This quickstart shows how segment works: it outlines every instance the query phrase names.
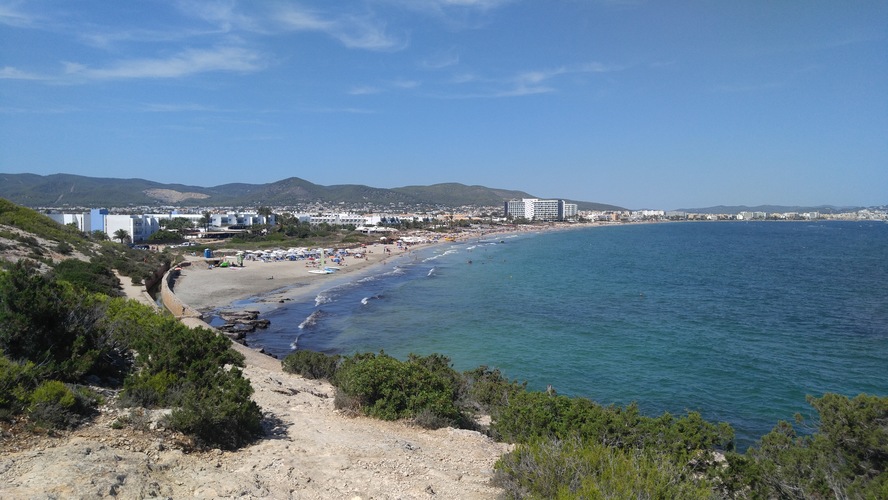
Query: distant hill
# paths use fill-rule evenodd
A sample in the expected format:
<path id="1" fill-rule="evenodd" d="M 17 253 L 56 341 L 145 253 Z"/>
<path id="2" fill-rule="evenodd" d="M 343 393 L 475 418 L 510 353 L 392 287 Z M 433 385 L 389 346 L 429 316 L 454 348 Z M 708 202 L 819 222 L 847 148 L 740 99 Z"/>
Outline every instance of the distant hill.
<path id="1" fill-rule="evenodd" d="M 678 212 L 695 213 L 730 214 L 737 214 L 741 212 L 752 212 L 781 213 L 796 212 L 800 213 L 811 212 L 817 212 L 825 214 L 840 213 L 858 210 L 860 207 L 837 207 L 828 205 L 816 206 L 782 206 L 776 205 L 742 206 L 725 206 L 721 205 L 707 208 L 686 208 L 674 210 Z"/>
<path id="2" fill-rule="evenodd" d="M 294 177 L 266 184 L 253 184 L 237 183 L 208 187 L 167 184 L 141 179 L 96 178 L 69 174 L 57 174 L 45 176 L 33 174 L 0 174 L 0 197 L 28 207 L 113 207 L 170 205 L 175 206 L 289 206 L 309 203 L 344 204 L 352 206 L 368 205 L 422 205 L 431 207 L 498 206 L 508 199 L 537 197 L 524 192 L 450 183 L 427 186 L 409 186 L 390 189 L 351 184 L 328 186 L 322 186 Z M 617 206 L 575 201 L 581 210 L 622 210 Z"/>

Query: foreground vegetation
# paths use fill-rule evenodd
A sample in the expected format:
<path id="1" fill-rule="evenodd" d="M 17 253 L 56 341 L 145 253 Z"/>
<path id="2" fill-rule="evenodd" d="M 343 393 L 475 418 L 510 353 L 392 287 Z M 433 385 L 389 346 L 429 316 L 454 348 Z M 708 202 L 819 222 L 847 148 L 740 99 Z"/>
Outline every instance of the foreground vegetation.
<path id="1" fill-rule="evenodd" d="M 261 409 L 249 399 L 253 389 L 239 370 L 244 358 L 231 349 L 229 340 L 208 329 L 189 329 L 170 316 L 157 313 L 152 308 L 122 298 L 115 270 L 138 284 L 169 264 L 174 255 L 135 250 L 95 234 L 83 234 L 69 226 L 62 226 L 40 214 L 0 199 L 0 235 L 10 242 L 2 250 L 26 257 L 0 264 L 0 420 L 49 430 L 74 427 L 93 416 L 103 401 L 95 389 L 111 388 L 120 391 L 119 404 L 131 408 L 172 408 L 166 426 L 192 436 L 198 444 L 234 449 L 254 439 L 260 432 Z"/>
<path id="2" fill-rule="evenodd" d="M 0 416 L 8 421 L 24 415 L 34 425 L 50 428 L 73 427 L 92 415 L 101 401 L 89 386 L 122 388 L 120 402 L 123 406 L 146 408 L 174 408 L 168 422 L 169 427 L 194 437 L 198 443 L 226 448 L 236 448 L 250 441 L 260 432 L 261 410 L 250 399 L 252 389 L 238 367 L 243 365 L 243 357 L 232 350 L 227 339 L 208 329 L 189 329 L 170 316 L 155 313 L 151 308 L 132 301 L 84 291 L 67 282 L 39 274 L 24 262 L 0 274 Z"/>
<path id="3" fill-rule="evenodd" d="M 585 398 L 572 398 L 549 392 L 528 391 L 524 385 L 507 379 L 497 370 L 481 367 L 462 373 L 455 371 L 446 357 L 440 355 L 416 356 L 401 361 L 382 353 L 343 357 L 298 350 L 283 360 L 284 371 L 328 380 L 337 387 L 335 404 L 340 409 L 388 420 L 407 418 L 427 428 L 451 425 L 477 429 L 476 417 L 483 412 L 493 417 L 487 432 L 495 438 L 518 444 L 514 451 L 502 457 L 496 466 L 496 482 L 515 498 L 888 498 L 888 398 L 863 395 L 851 399 L 831 393 L 808 401 L 819 413 L 819 420 L 805 426 L 806 434 L 797 433 L 791 424 L 782 422 L 745 453 L 734 452 L 732 429 L 726 423 L 710 424 L 694 411 L 677 417 L 667 413 L 654 418 L 641 415 L 636 405 L 603 407 Z"/>

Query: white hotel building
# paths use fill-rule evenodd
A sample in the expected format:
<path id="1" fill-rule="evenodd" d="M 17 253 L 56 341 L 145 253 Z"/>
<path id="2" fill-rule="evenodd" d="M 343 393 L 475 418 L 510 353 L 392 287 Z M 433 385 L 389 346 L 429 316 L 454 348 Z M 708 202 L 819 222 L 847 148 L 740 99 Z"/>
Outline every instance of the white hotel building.
<path id="1" fill-rule="evenodd" d="M 504 203 L 504 215 L 507 217 L 522 217 L 528 220 L 547 221 L 562 221 L 577 218 L 578 210 L 577 204 L 568 203 L 563 200 L 545 200 L 533 198 L 519 200 L 509 200 Z"/>

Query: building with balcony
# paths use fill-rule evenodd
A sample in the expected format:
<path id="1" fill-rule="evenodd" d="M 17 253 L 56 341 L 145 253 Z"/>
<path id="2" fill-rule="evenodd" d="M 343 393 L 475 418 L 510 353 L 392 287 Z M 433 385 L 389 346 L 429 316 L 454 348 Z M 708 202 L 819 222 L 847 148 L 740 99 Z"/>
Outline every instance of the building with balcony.
<path id="1" fill-rule="evenodd" d="M 568 220 L 576 217 L 578 213 L 578 208 L 576 204 L 568 203 L 563 200 L 549 200 L 531 198 L 519 200 L 509 200 L 504 203 L 504 216 L 514 218 L 522 217 L 528 220 L 543 221 L 559 221 Z"/>

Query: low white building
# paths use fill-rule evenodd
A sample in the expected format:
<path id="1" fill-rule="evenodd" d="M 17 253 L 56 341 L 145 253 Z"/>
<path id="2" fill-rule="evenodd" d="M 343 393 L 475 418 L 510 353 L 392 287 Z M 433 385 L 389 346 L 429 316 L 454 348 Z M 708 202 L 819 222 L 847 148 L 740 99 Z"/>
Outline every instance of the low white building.
<path id="1" fill-rule="evenodd" d="M 132 242 L 146 241 L 153 234 L 159 230 L 159 224 L 157 219 L 153 217 L 145 215 L 105 215 L 104 220 L 104 232 L 112 239 L 116 238 L 115 234 L 122 229 L 128 233 Z"/>
<path id="2" fill-rule="evenodd" d="M 45 214 L 58 223 L 62 225 L 75 224 L 79 231 L 84 232 L 89 232 L 89 213 L 71 214 L 55 213 Z"/>
<path id="3" fill-rule="evenodd" d="M 366 217 L 362 215 L 351 213 L 328 213 L 324 214 L 314 215 L 310 216 L 310 223 L 314 225 L 325 223 L 330 225 L 343 226 L 351 225 L 360 226 L 369 223 Z"/>
<path id="4" fill-rule="evenodd" d="M 274 224 L 274 215 L 272 214 L 267 218 L 254 213 L 227 212 L 223 214 L 212 214 L 210 225 L 214 227 L 226 227 L 235 225 L 246 226 L 265 224 Z"/>

